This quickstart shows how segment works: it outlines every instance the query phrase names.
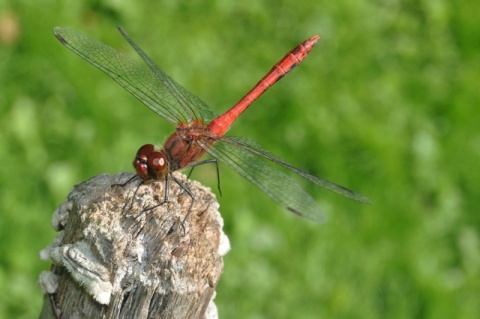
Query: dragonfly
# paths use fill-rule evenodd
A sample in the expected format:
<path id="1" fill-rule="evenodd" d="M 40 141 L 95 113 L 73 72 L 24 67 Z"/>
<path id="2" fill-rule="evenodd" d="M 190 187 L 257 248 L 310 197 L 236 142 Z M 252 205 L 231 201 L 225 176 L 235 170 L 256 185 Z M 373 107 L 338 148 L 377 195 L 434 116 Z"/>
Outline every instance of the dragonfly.
<path id="1" fill-rule="evenodd" d="M 154 112 L 174 125 L 176 129 L 167 139 L 162 147 L 155 147 L 152 143 L 141 146 L 136 155 L 133 164 L 137 175 L 142 181 L 159 180 L 166 180 L 167 184 L 165 197 L 167 197 L 169 177 L 181 184 L 172 174 L 175 171 L 214 161 L 218 166 L 218 162 L 224 163 L 240 175 L 258 187 L 276 202 L 294 214 L 312 221 L 320 222 L 325 220 L 325 215 L 312 197 L 289 175 L 283 171 L 290 171 L 321 187 L 344 197 L 363 203 L 371 203 L 368 198 L 347 188 L 308 173 L 290 164 L 267 150 L 251 139 L 243 137 L 224 136 L 238 117 L 260 96 L 270 87 L 304 60 L 320 38 L 316 35 L 304 41 L 290 51 L 244 96 L 236 104 L 223 114 L 218 116 L 199 98 L 184 88 L 170 77 L 148 57 L 146 53 L 135 43 L 121 27 L 117 27 L 120 33 L 142 59 L 144 64 L 102 43 L 68 27 L 54 27 L 54 34 L 62 44 L 112 78 Z M 200 160 L 206 154 L 210 155 L 210 159 Z M 194 196 L 189 192 L 193 204 Z"/>

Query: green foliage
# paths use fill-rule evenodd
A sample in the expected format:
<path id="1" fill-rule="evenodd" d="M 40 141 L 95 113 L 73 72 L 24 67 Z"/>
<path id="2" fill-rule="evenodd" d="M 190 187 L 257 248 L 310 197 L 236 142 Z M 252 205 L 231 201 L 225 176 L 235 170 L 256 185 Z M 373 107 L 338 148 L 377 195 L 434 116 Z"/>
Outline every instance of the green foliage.
<path id="1" fill-rule="evenodd" d="M 252 137 L 268 149 L 301 168 L 351 188 L 371 198 L 373 206 L 360 205 L 305 184 L 330 217 L 326 224 L 316 225 L 289 215 L 241 177 L 221 166 L 223 196 L 219 200 L 233 249 L 225 259 L 225 268 L 216 300 L 222 318 L 477 318 L 479 311 L 480 267 L 479 198 L 478 193 L 480 145 L 479 116 L 480 24 L 475 0 L 452 3 L 445 1 L 311 1 L 221 1 L 205 2 L 145 1 L 32 2 L 20 1 L 0 5 L 0 184 L 0 318 L 31 318 L 39 315 L 43 297 L 36 283 L 39 273 L 50 265 L 39 260 L 38 252 L 56 236 L 49 223 L 52 213 L 76 183 L 103 172 L 131 171 L 132 156 L 140 144 L 161 142 L 174 128 L 156 116 L 110 79 L 62 46 L 51 33 L 55 25 L 69 25 L 118 49 L 133 54 L 114 27 L 118 23 L 170 75 L 220 113 L 230 107 L 287 51 L 304 39 L 318 33 L 322 39 L 306 60 L 254 104 L 228 134 Z M 207 168 L 197 170 L 193 177 L 215 187 L 215 177 Z"/>

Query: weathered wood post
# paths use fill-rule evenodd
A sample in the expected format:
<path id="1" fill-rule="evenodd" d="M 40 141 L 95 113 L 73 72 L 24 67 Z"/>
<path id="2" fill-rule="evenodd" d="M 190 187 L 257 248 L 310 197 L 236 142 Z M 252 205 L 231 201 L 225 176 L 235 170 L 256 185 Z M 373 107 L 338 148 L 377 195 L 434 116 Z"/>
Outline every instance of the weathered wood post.
<path id="1" fill-rule="evenodd" d="M 61 232 L 52 244 L 41 252 L 41 258 L 53 260 L 51 271 L 42 273 L 39 282 L 45 293 L 44 306 L 39 318 L 218 318 L 213 300 L 216 286 L 223 268 L 223 256 L 229 249 L 228 240 L 222 231 L 223 221 L 218 212 L 219 205 L 210 190 L 178 173 L 174 173 L 196 197 L 188 219 L 181 224 L 191 204 L 191 197 L 174 182 L 170 182 L 169 201 L 160 205 L 164 198 L 164 182 L 151 182 L 143 184 L 137 190 L 138 182 L 133 182 L 123 186 L 111 186 L 126 182 L 132 174 L 123 173 L 113 176 L 103 174 L 75 186 L 65 202 L 55 211 L 52 223 L 54 228 Z"/>

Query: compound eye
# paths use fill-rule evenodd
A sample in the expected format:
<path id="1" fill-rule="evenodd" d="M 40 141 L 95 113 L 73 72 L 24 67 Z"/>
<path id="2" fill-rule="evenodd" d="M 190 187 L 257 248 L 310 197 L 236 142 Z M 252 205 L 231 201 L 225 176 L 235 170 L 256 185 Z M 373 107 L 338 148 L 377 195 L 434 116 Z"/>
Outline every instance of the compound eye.
<path id="1" fill-rule="evenodd" d="M 153 151 L 148 156 L 147 162 L 148 172 L 151 178 L 156 179 L 156 180 L 164 178 L 168 171 L 168 162 L 166 157 L 165 154 L 161 152 Z"/>
<path id="2" fill-rule="evenodd" d="M 137 176 L 138 176 L 143 180 L 149 180 L 152 178 L 149 176 L 147 164 L 143 163 L 137 159 L 135 159 L 133 163 L 133 165 L 136 171 Z"/>
<path id="3" fill-rule="evenodd" d="M 154 151 L 154 146 L 151 144 L 146 144 L 142 146 L 141 146 L 137 152 L 136 157 L 140 159 L 145 159 L 145 163 L 148 155 Z"/>
<path id="4" fill-rule="evenodd" d="M 136 171 L 136 174 L 143 180 L 150 180 L 151 178 L 148 171 L 148 167 L 147 163 L 148 155 L 154 151 L 154 146 L 151 144 L 147 144 L 140 147 L 140 148 L 137 152 L 137 153 L 133 162 L 133 165 Z"/>

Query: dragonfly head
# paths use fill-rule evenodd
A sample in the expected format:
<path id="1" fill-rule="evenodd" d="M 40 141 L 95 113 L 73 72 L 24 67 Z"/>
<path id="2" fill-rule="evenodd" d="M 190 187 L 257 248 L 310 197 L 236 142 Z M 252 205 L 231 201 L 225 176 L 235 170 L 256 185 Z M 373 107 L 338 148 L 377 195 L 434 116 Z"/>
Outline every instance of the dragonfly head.
<path id="1" fill-rule="evenodd" d="M 166 156 L 163 152 L 155 151 L 153 144 L 145 144 L 138 150 L 132 165 L 135 167 L 137 175 L 143 180 L 148 180 L 152 179 L 157 180 L 164 178 L 168 171 L 168 161 Z"/>

